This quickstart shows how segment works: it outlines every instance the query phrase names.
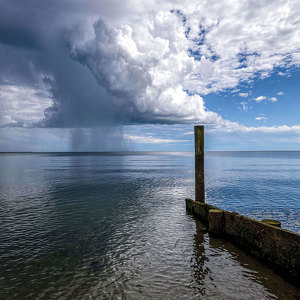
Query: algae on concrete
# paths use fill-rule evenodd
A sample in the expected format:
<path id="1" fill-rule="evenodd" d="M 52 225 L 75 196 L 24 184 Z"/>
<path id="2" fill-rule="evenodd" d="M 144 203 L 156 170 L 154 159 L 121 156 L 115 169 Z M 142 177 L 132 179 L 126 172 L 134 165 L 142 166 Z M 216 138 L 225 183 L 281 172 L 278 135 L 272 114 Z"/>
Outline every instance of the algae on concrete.
<path id="1" fill-rule="evenodd" d="M 277 268 L 283 271 L 287 274 L 300 279 L 300 235 L 273 225 L 268 222 L 261 222 L 232 212 L 219 209 L 216 207 L 190 199 L 186 199 L 186 208 L 198 217 L 208 225 L 208 230 L 212 233 L 221 235 L 237 243 L 240 247 L 245 249 L 250 253 Z"/>

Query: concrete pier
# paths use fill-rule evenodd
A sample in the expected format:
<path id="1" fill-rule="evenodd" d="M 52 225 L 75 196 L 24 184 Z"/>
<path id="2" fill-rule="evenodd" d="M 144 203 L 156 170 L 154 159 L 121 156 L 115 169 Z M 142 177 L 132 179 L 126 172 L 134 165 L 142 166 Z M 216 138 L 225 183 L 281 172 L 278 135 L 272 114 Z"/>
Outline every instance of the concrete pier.
<path id="1" fill-rule="evenodd" d="M 271 266 L 298 280 L 300 279 L 300 235 L 273 225 L 252 219 L 236 213 L 220 209 L 216 207 L 190 199 L 186 199 L 186 209 L 201 219 L 204 223 L 208 225 L 208 231 L 211 233 L 232 241 L 247 252 L 267 263 Z"/>

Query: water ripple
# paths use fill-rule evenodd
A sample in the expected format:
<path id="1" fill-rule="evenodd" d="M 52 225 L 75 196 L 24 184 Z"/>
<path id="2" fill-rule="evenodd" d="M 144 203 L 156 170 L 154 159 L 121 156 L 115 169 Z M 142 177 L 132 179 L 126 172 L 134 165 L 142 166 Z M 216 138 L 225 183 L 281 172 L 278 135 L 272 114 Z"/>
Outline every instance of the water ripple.
<path id="1" fill-rule="evenodd" d="M 293 299 L 299 294 L 299 290 L 286 282 L 263 265 L 245 254 L 228 242 L 210 237 L 204 225 L 185 212 L 184 198 L 194 196 L 193 157 L 190 153 L 148 154 L 142 155 L 126 154 L 84 155 L 0 155 L 1 170 L 0 175 L 0 298 L 11 299 L 208 299 Z M 300 155 L 296 153 L 251 153 L 207 153 L 206 158 L 206 187 L 207 201 L 223 208 L 233 210 L 257 219 L 273 217 L 281 221 L 284 228 L 299 231 L 299 209 Z"/>

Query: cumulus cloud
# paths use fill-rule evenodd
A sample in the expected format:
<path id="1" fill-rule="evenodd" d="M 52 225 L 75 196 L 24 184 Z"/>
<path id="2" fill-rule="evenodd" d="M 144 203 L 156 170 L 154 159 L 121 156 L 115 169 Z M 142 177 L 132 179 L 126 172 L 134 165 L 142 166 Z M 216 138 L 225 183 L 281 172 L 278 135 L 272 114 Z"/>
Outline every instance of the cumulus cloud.
<path id="1" fill-rule="evenodd" d="M 277 98 L 273 96 L 274 97 L 259 96 L 255 98 L 254 101 L 257 101 L 255 102 L 259 103 L 263 101 L 277 102 L 278 100 Z"/>
<path id="2" fill-rule="evenodd" d="M 284 95 L 284 92 L 281 91 L 276 94 L 280 96 Z"/>
<path id="3" fill-rule="evenodd" d="M 268 99 L 272 102 L 277 102 L 279 100 L 275 97 L 272 97 Z"/>
<path id="4" fill-rule="evenodd" d="M 254 99 L 254 100 L 259 103 L 260 102 L 267 99 L 267 97 L 263 96 L 259 96 Z"/>
<path id="5" fill-rule="evenodd" d="M 2 124 L 34 124 L 46 127 L 90 127 L 102 125 L 122 124 L 159 123 L 167 124 L 200 122 L 214 127 L 225 126 L 235 127 L 235 123 L 224 120 L 216 113 L 206 109 L 203 97 L 210 93 L 236 87 L 240 83 L 258 77 L 264 78 L 270 76 L 277 67 L 299 66 L 299 38 L 298 30 L 299 2 L 295 0 L 283 2 L 265 1 L 172 1 L 115 1 L 98 1 L 92 0 L 87 3 L 81 0 L 67 1 L 33 1 L 29 2 L 18 0 L 0 0 L 0 82 L 16 86 L 20 96 L 25 85 L 33 95 L 43 89 L 44 98 L 48 100 L 37 108 L 36 101 L 23 98 L 22 105 L 36 107 L 26 114 L 13 113 L 7 108 L 1 120 Z M 12 100 L 16 107 L 19 100 Z M 44 117 L 39 113 L 44 109 Z M 46 102 L 49 107 L 45 109 Z"/>
<path id="6" fill-rule="evenodd" d="M 144 20 L 145 25 L 134 29 L 128 25 L 117 28 L 110 27 L 100 20 L 94 25 L 95 38 L 84 43 L 72 43 L 72 56 L 90 69 L 100 85 L 105 87 L 108 92 L 114 97 L 116 105 L 118 105 L 129 119 L 128 121 L 154 123 L 183 123 L 197 121 L 207 124 L 221 120 L 218 114 L 205 110 L 203 99 L 198 95 L 189 95 L 186 91 L 185 81 L 195 67 L 195 61 L 187 52 L 189 42 L 185 37 L 184 27 L 176 15 L 168 11 L 159 13 L 148 20 Z M 157 31 L 158 37 L 153 33 Z"/>

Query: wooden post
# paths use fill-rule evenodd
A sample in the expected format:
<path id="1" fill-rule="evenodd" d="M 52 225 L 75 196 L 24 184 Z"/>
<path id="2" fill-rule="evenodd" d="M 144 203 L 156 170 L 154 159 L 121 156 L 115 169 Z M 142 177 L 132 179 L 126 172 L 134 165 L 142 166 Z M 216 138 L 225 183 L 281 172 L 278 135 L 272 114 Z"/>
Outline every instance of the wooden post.
<path id="1" fill-rule="evenodd" d="M 204 126 L 194 126 L 195 149 L 195 201 L 205 203 L 205 196 L 204 175 Z"/>

